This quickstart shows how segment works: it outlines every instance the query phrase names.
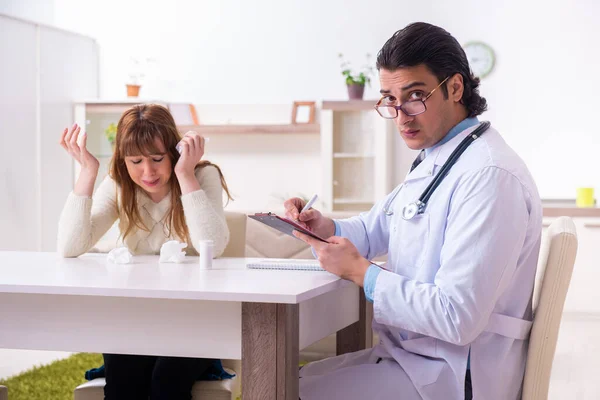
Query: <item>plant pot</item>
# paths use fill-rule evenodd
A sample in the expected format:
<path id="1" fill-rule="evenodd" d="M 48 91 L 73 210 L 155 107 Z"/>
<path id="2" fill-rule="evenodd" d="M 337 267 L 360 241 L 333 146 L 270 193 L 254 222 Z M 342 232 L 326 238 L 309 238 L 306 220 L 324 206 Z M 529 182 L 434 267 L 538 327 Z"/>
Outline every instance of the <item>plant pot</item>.
<path id="1" fill-rule="evenodd" d="M 130 84 L 126 85 L 127 89 L 127 96 L 130 97 L 138 97 L 141 85 L 128 85 Z"/>
<path id="2" fill-rule="evenodd" d="M 362 100 L 363 98 L 365 85 L 357 84 L 353 84 L 351 85 L 347 85 L 348 91 L 348 95 L 350 100 Z"/>

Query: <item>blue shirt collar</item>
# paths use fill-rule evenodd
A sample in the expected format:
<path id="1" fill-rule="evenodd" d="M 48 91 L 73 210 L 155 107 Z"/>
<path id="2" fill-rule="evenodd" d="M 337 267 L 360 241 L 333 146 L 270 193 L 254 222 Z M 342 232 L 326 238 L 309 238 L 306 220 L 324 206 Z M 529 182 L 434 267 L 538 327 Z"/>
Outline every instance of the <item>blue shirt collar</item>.
<path id="1" fill-rule="evenodd" d="M 465 130 L 470 128 L 480 123 L 477 117 L 473 117 L 471 118 L 466 118 L 460 122 L 455 126 L 445 135 L 443 139 L 436 144 L 430 148 L 425 149 L 425 156 L 429 155 L 432 150 L 441 145 L 447 142 Z"/>

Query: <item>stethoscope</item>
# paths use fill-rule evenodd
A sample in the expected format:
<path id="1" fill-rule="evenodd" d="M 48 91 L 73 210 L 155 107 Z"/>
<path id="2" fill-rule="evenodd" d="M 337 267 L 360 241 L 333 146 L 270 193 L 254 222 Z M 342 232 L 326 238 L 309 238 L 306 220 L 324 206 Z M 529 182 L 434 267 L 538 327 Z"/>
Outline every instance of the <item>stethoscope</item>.
<path id="1" fill-rule="evenodd" d="M 402 210 L 402 218 L 406 220 L 410 220 L 419 214 L 423 213 L 430 198 L 435 190 L 446 176 L 461 154 L 490 127 L 490 122 L 484 121 L 481 125 L 466 137 L 451 154 L 438 173 L 420 196 L 419 199 L 404 206 Z M 395 192 L 392 197 L 383 208 L 385 215 L 392 216 L 393 212 L 391 205 L 400 191 L 402 187 L 401 185 Z"/>

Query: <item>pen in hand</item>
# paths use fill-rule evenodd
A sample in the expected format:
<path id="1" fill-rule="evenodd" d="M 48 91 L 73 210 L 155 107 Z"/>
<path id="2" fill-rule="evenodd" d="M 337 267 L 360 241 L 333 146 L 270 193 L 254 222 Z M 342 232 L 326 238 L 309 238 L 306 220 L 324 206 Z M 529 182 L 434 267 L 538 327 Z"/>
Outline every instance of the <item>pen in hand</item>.
<path id="1" fill-rule="evenodd" d="M 304 228 L 310 230 L 311 230 L 309 226 L 305 223 L 300 221 L 300 214 L 308 210 L 313 206 L 316 201 L 318 197 L 315 193 L 310 200 L 309 200 L 298 214 L 294 219 L 297 222 Z"/>
<path id="2" fill-rule="evenodd" d="M 300 212 L 300 214 L 308 210 L 313 206 L 316 201 L 318 197 L 317 193 L 316 195 L 315 193 L 312 197 L 306 204 Z"/>

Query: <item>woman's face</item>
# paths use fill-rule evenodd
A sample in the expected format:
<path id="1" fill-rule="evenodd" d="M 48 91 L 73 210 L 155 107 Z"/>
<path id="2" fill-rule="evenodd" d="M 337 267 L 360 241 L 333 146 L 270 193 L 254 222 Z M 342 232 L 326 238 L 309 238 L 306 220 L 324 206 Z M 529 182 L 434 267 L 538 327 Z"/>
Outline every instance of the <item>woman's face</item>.
<path id="1" fill-rule="evenodd" d="M 161 140 L 157 138 L 155 142 L 155 147 L 160 150 L 158 154 L 152 154 L 145 156 L 141 154 L 136 156 L 125 156 L 125 162 L 129 175 L 135 184 L 144 190 L 154 202 L 159 202 L 169 193 L 170 189 L 169 183 L 173 169 L 171 161 L 167 154 L 165 147 Z"/>

